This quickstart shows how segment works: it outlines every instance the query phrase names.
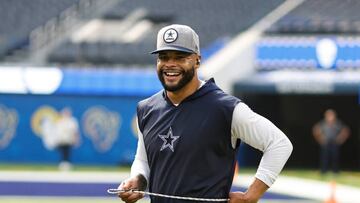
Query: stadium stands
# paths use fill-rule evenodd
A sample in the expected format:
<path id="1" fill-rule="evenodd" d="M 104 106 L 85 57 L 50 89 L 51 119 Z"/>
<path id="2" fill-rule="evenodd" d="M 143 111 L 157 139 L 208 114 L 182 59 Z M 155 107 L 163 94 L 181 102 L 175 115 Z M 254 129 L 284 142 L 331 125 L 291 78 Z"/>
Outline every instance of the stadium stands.
<path id="1" fill-rule="evenodd" d="M 270 28 L 267 33 L 277 34 L 282 33 L 289 33 L 293 34 L 298 33 L 300 34 L 309 33 L 319 34 L 324 33 L 355 34 L 360 32 L 360 13 L 358 12 L 360 8 L 360 2 L 357 0 L 346 0 L 342 1 L 336 0 L 308 0 L 281 19 Z"/>
<path id="2" fill-rule="evenodd" d="M 195 1 L 187 0 L 170 2 L 165 0 L 148 1 L 144 0 L 133 1 L 129 0 L 119 1 L 98 18 L 104 26 L 98 26 L 98 34 L 94 31 L 91 36 L 84 36 L 81 27 L 74 31 L 83 36 L 76 40 L 75 33 L 49 53 L 47 62 L 63 64 L 73 63 L 90 64 L 153 64 L 154 58 L 146 54 L 154 48 L 156 31 L 165 24 L 176 23 L 185 23 L 195 28 L 201 37 L 202 54 L 208 57 L 226 44 L 227 40 L 244 30 L 282 3 L 285 0 L 277 0 L 265 1 L 228 0 L 221 2 L 214 0 L 201 0 Z M 266 31 L 268 35 L 291 34 L 354 34 L 360 32 L 360 16 L 359 12 L 360 4 L 357 0 L 347 0 L 339 2 L 339 0 L 308 0 L 279 20 Z M 31 31 L 44 24 L 50 19 L 57 16 L 66 9 L 80 2 L 80 0 L 36 0 L 32 1 L 20 0 L 0 1 L 0 16 L 2 20 L 0 27 L 0 59 L 19 48 L 26 48 L 29 44 L 29 36 Z M 113 28 L 109 30 L 103 29 L 106 23 L 113 23 Z M 143 12 L 134 17 L 134 13 L 140 8 Z M 94 20 L 91 15 L 88 19 L 82 19 L 90 23 Z M 116 39 L 107 39 L 108 36 L 117 36 Z M 96 33 L 96 37 L 91 39 Z"/>
<path id="3" fill-rule="evenodd" d="M 285 69 L 314 71 L 323 69 L 328 70 L 342 71 L 351 70 L 358 70 L 360 66 L 359 56 L 360 52 L 360 42 L 357 36 L 360 31 L 360 14 L 358 11 L 360 8 L 360 2 L 356 0 L 348 0 L 344 1 L 334 0 L 307 0 L 276 22 L 265 32 L 265 36 L 259 41 L 257 46 L 256 67 L 259 71 L 268 71 Z"/>
<path id="4" fill-rule="evenodd" d="M 30 32 L 37 27 L 46 23 L 50 19 L 56 16 L 62 11 L 78 2 L 79 0 L 30 0 L 32 1 L 24 0 L 12 0 L 10 1 L 0 1 L 0 17 L 1 21 L 0 28 L 0 58 L 6 55 L 19 48 L 24 47 L 28 45 Z"/>
<path id="5" fill-rule="evenodd" d="M 240 0 L 228 0 L 220 2 L 216 0 L 201 0 L 193 1 L 189 0 L 177 1 L 156 0 L 156 1 L 139 0 L 137 1 L 126 0 L 121 1 L 110 9 L 102 16 L 101 23 L 113 23 L 118 22 L 118 27 L 111 30 L 105 30 L 107 26 L 95 24 L 88 19 L 94 30 L 91 37 L 82 37 L 74 39 L 74 35 L 54 50 L 48 57 L 49 62 L 54 63 L 76 63 L 101 64 L 136 64 L 145 65 L 154 63 L 154 58 L 146 54 L 155 48 L 156 34 L 159 28 L 166 24 L 176 23 L 183 24 L 187 24 L 193 27 L 201 37 L 201 42 L 202 54 L 207 56 L 215 52 L 214 48 L 221 48 L 226 41 L 225 39 L 233 37 L 250 26 L 284 1 L 278 0 L 264 1 L 258 0 L 252 1 Z M 130 40 L 125 38 L 136 25 L 141 30 L 142 34 L 135 39 Z M 118 36 L 113 38 L 112 40 L 108 38 L 110 32 L 118 32 Z M 140 7 L 143 11 L 141 15 L 133 15 Z M 79 28 L 77 37 L 81 35 L 81 28 Z M 148 29 L 141 29 L 140 23 Z M 130 37 L 138 33 L 133 31 Z M 96 32 L 103 33 L 96 36 Z M 100 31 L 93 28 L 97 26 Z"/>

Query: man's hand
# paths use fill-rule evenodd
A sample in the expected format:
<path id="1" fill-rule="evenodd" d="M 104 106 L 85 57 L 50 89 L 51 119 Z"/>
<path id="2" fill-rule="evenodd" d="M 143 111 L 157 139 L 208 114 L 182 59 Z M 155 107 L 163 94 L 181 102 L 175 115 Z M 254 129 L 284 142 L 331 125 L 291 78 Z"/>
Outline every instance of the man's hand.
<path id="1" fill-rule="evenodd" d="M 138 176 L 130 178 L 124 181 L 119 185 L 118 189 L 125 190 L 129 190 L 133 189 L 136 190 L 145 190 L 147 185 L 146 179 L 142 175 L 138 175 Z M 129 203 L 133 203 L 140 199 L 144 197 L 144 195 L 142 194 L 130 191 L 126 192 L 120 192 L 118 195 L 124 202 Z"/>
<path id="2" fill-rule="evenodd" d="M 257 200 L 251 200 L 247 197 L 245 193 L 241 192 L 231 192 L 229 195 L 230 200 L 229 203 L 256 203 L 259 201 Z"/>
<path id="3" fill-rule="evenodd" d="M 248 189 L 245 193 L 243 192 L 230 192 L 229 195 L 230 200 L 229 203 L 257 203 L 258 201 L 263 195 L 269 187 L 259 179 L 255 178 L 254 182 L 250 185 Z"/>

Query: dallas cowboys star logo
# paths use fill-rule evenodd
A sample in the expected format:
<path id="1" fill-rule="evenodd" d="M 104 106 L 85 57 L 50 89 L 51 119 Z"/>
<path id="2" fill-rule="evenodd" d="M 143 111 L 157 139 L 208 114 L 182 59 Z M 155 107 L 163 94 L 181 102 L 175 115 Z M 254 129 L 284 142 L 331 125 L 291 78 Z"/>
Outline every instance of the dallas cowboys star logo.
<path id="1" fill-rule="evenodd" d="M 174 136 L 172 130 L 171 126 L 167 134 L 165 135 L 157 135 L 164 141 L 162 146 L 160 150 L 161 151 L 167 148 L 169 148 L 173 153 L 174 151 L 174 142 L 181 136 Z"/>
<path id="2" fill-rule="evenodd" d="M 170 43 L 175 41 L 177 39 L 178 35 L 177 31 L 175 29 L 171 28 L 167 30 L 164 33 L 163 38 L 166 43 Z"/>
<path id="3" fill-rule="evenodd" d="M 173 34 L 175 33 L 171 32 L 171 29 L 169 33 L 168 32 L 168 37 L 173 37 Z"/>

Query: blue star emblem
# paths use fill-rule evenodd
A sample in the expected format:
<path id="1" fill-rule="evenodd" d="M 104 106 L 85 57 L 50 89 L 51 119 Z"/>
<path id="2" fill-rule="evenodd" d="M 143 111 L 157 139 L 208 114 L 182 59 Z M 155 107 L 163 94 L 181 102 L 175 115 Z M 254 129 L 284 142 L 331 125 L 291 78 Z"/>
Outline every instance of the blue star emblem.
<path id="1" fill-rule="evenodd" d="M 171 126 L 167 134 L 165 135 L 157 135 L 164 141 L 162 146 L 160 150 L 161 151 L 167 148 L 168 148 L 172 151 L 174 152 L 174 142 L 181 136 L 174 136 L 172 130 Z"/>

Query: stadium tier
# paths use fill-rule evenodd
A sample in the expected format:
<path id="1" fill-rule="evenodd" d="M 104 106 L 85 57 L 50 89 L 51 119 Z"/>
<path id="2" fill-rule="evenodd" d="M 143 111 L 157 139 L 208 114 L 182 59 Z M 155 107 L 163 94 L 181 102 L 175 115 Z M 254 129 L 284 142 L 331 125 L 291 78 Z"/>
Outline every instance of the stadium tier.
<path id="1" fill-rule="evenodd" d="M 30 1 L 24 0 L 12 0 L 10 1 L 0 1 L 0 17 L 1 21 L 0 26 L 0 59 L 6 55 L 11 53 L 15 50 L 20 48 L 27 47 L 29 43 L 29 36 L 31 31 L 37 27 L 43 25 L 52 18 L 59 16 L 60 12 L 71 6 L 76 4 L 79 0 L 34 0 Z"/>
<path id="2" fill-rule="evenodd" d="M 154 49 L 155 45 L 156 34 L 159 28 L 166 24 L 178 23 L 183 24 L 187 24 L 192 27 L 202 36 L 200 42 L 202 49 L 211 49 L 207 54 L 214 52 L 214 47 L 218 47 L 219 43 L 226 43 L 227 39 L 234 37 L 240 32 L 246 29 L 265 15 L 282 3 L 285 0 L 272 0 L 266 1 L 256 0 L 252 1 L 240 0 L 228 0 L 219 2 L 215 0 L 199 0 L 195 2 L 190 0 L 178 1 L 170 1 L 161 0 L 151 1 L 143 0 L 133 1 L 129 0 L 117 1 L 114 0 L 112 6 L 106 9 L 97 15 L 89 15 L 80 17 L 81 26 L 76 26 L 69 35 L 63 36 L 64 40 L 46 53 L 48 62 L 60 64 L 78 63 L 85 64 L 152 64 L 155 60 L 150 56 L 148 56 L 148 52 Z M 64 7 L 58 6 L 56 11 L 35 5 L 42 5 L 41 1 L 27 4 L 38 9 L 29 13 L 36 13 L 40 16 L 44 16 L 43 23 L 39 20 L 32 21 L 30 26 L 23 26 L 26 30 L 16 30 L 16 33 L 22 34 L 24 39 L 28 39 L 30 31 L 36 27 L 46 23 L 46 17 L 49 19 L 54 16 L 59 15 L 60 11 L 77 2 L 76 0 L 72 1 L 68 0 L 61 4 Z M 2 8 L 11 7 L 15 7 L 10 3 L 3 3 Z M 20 47 L 24 48 L 28 45 L 28 41 L 25 40 Z M 14 47 L 5 47 L 5 52 L 11 51 Z M 33 20 L 31 15 L 27 16 L 25 15 L 21 17 Z M 2 29 L 9 30 L 7 27 L 13 25 L 10 23 Z M 45 4 L 51 5 L 52 1 Z M 52 15 L 44 15 L 50 12 Z M 53 29 L 57 29 L 55 24 Z M 48 37 L 40 37 L 44 39 Z"/>
<path id="3" fill-rule="evenodd" d="M 356 37 L 334 36 L 318 36 L 314 35 L 310 36 L 293 36 L 290 35 L 286 36 L 270 36 L 262 38 L 257 44 L 256 66 L 259 71 L 266 71 L 283 69 L 304 70 L 336 70 L 340 71 L 351 70 L 355 70 L 360 68 L 360 62 L 359 58 L 360 50 L 360 38 Z"/>
<path id="4" fill-rule="evenodd" d="M 343 1 L 339 0 L 307 0 L 299 6 L 282 18 L 268 29 L 266 33 L 273 34 L 285 33 L 296 34 L 294 33 L 302 34 L 306 33 L 323 34 L 335 33 L 342 34 L 356 34 L 360 32 L 360 13 L 358 12 L 360 8 L 360 2 L 357 0 L 347 0 Z"/>

